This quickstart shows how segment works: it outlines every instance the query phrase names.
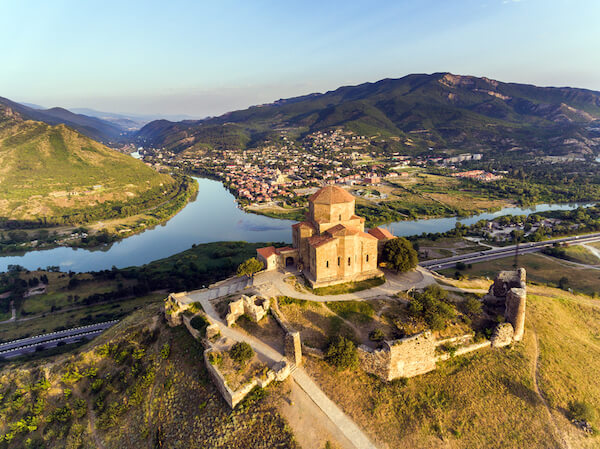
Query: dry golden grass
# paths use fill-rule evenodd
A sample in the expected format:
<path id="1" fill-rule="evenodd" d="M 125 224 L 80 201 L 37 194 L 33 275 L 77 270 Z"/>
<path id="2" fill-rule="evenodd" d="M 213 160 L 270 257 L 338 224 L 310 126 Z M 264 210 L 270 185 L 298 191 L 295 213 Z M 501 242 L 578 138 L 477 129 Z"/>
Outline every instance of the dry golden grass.
<path id="1" fill-rule="evenodd" d="M 355 372 L 337 372 L 322 361 L 308 359 L 305 366 L 326 392 L 384 448 L 408 447 L 423 448 L 563 448 L 565 439 L 575 448 L 594 448 L 600 445 L 600 436 L 588 437 L 567 420 L 566 410 L 570 401 L 586 401 L 599 411 L 600 397 L 597 375 L 600 370 L 600 302 L 587 296 L 571 294 L 555 288 L 532 286 L 528 299 L 527 326 L 524 341 L 503 349 L 488 349 L 441 363 L 436 371 L 410 379 L 386 383 L 359 370 Z M 535 387 L 536 373 L 540 391 L 550 406 L 552 419 Z M 598 429 L 600 422 L 597 418 L 592 424 Z M 535 354 L 539 343 L 539 359 Z"/>

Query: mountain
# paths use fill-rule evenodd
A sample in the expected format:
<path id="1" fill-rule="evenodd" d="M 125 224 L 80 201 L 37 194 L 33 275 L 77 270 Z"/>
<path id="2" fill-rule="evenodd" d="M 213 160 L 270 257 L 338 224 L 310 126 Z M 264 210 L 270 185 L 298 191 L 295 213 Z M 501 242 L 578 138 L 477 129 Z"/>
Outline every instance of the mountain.
<path id="1" fill-rule="evenodd" d="M 499 82 L 491 79 L 441 73 L 409 75 L 399 79 L 386 79 L 373 83 L 342 87 L 330 92 L 280 100 L 200 121 L 171 122 L 160 120 L 146 125 L 135 135 L 140 141 L 150 145 L 180 151 L 192 148 L 201 150 L 254 147 L 272 138 L 283 130 L 290 136 L 300 138 L 312 132 L 333 128 L 342 127 L 362 135 L 377 136 L 377 144 L 386 150 L 419 153 L 432 148 L 436 150 L 493 152 L 497 154 L 518 150 L 523 154 L 590 154 L 600 150 L 600 92 L 574 88 L 537 87 L 532 85 Z"/>
<path id="2" fill-rule="evenodd" d="M 129 131 L 137 130 L 151 121 L 165 119 L 174 121 L 181 120 L 188 120 L 194 118 L 185 114 L 169 115 L 145 114 L 122 114 L 99 111 L 88 108 L 71 108 L 71 111 L 76 113 L 99 118 L 103 120 L 116 124 Z"/>
<path id="3" fill-rule="evenodd" d="M 119 125 L 101 119 L 80 114 L 76 114 L 66 109 L 57 107 L 46 109 L 37 109 L 0 97 L 0 106 L 6 107 L 16 112 L 24 119 L 39 121 L 52 125 L 64 124 L 92 139 L 105 143 L 112 143 L 126 140 L 126 129 Z"/>
<path id="4" fill-rule="evenodd" d="M 0 218 L 25 219 L 57 217 L 70 211 L 84 209 L 90 214 L 111 201 L 126 205 L 130 205 L 160 196 L 166 187 L 173 185 L 174 181 L 170 176 L 159 174 L 138 160 L 110 149 L 99 143 L 62 124 L 53 126 L 43 122 L 30 120 L 18 111 L 0 102 Z"/>

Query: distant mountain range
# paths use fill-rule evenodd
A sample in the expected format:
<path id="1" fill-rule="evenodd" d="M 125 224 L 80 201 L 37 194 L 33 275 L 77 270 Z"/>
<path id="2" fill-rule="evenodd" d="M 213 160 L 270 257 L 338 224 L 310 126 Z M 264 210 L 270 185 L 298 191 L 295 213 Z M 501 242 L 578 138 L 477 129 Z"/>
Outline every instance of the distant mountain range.
<path id="1" fill-rule="evenodd" d="M 130 143 L 133 133 L 151 121 L 161 118 L 172 120 L 185 120 L 191 117 L 184 115 L 167 115 L 163 116 L 153 115 L 120 114 L 100 111 L 88 108 L 73 108 L 69 110 L 61 107 L 45 108 L 39 105 L 30 103 L 19 103 L 0 96 L 0 104 L 10 108 L 18 113 L 25 119 L 40 121 L 52 125 L 64 124 L 93 139 L 106 144 L 117 143 Z"/>
<path id="2" fill-rule="evenodd" d="M 600 149 L 600 92 L 575 88 L 538 87 L 531 85 L 501 82 L 489 79 L 443 73 L 409 75 L 399 79 L 386 79 L 373 83 L 342 87 L 322 94 L 313 94 L 279 101 L 225 114 L 215 118 L 177 122 L 159 120 L 148 123 L 136 135 L 139 141 L 157 147 L 165 147 L 178 152 L 186 150 L 241 149 L 256 146 L 278 137 L 282 131 L 294 138 L 300 138 L 312 132 L 341 127 L 363 135 L 378 136 L 378 144 L 387 150 L 415 154 L 432 149 L 451 153 L 465 151 L 492 152 L 498 155 L 510 153 L 510 157 L 530 157 L 534 155 L 596 154 Z"/>

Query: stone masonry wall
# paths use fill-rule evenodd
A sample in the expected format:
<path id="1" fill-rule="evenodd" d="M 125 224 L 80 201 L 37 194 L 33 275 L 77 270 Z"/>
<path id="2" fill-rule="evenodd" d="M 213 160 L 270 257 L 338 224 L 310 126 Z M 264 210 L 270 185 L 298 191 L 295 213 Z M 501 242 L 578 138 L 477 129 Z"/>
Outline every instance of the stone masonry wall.
<path id="1" fill-rule="evenodd" d="M 429 330 L 412 336 L 397 340 L 384 342 L 383 348 L 376 350 L 360 345 L 359 350 L 359 359 L 364 370 L 388 381 L 401 377 L 411 377 L 431 371 L 436 368 L 436 356 L 435 352 L 437 344 L 433 335 Z"/>
<path id="2" fill-rule="evenodd" d="M 513 288 L 507 293 L 506 300 L 505 319 L 513 326 L 514 330 L 513 340 L 517 341 L 522 340 L 525 322 L 526 296 L 526 290 L 523 288 Z"/>

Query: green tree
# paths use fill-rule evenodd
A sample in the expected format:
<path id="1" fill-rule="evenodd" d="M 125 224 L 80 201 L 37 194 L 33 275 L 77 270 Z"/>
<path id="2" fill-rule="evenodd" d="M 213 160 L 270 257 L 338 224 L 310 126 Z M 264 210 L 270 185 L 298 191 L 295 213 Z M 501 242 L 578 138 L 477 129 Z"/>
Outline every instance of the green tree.
<path id="1" fill-rule="evenodd" d="M 261 271 L 264 267 L 262 263 L 258 259 L 253 257 L 253 258 L 248 259 L 240 264 L 237 269 L 237 275 L 240 276 L 245 275 L 249 277 L 253 277 L 255 273 Z"/>
<path id="2" fill-rule="evenodd" d="M 400 237 L 390 240 L 385 243 L 382 253 L 382 259 L 392 268 L 399 272 L 406 272 L 416 267 L 418 260 L 418 256 L 411 243 L 407 239 Z"/>
<path id="3" fill-rule="evenodd" d="M 338 334 L 330 343 L 325 355 L 325 360 L 339 370 L 343 370 L 357 367 L 359 362 L 358 357 L 358 353 L 355 344 L 350 340 Z"/>

